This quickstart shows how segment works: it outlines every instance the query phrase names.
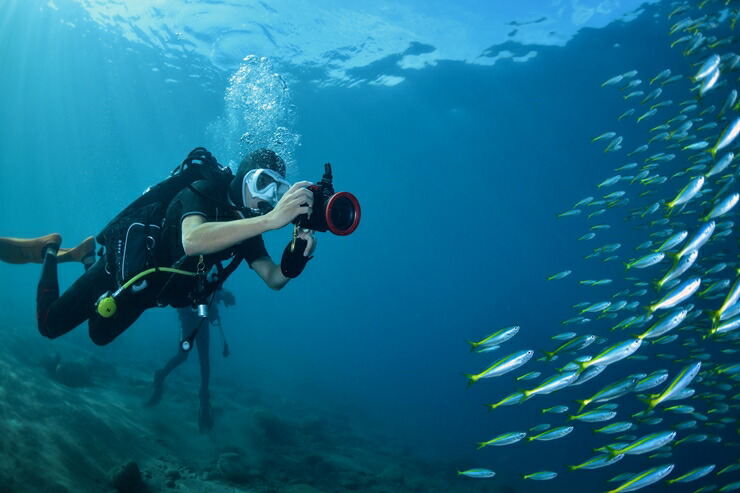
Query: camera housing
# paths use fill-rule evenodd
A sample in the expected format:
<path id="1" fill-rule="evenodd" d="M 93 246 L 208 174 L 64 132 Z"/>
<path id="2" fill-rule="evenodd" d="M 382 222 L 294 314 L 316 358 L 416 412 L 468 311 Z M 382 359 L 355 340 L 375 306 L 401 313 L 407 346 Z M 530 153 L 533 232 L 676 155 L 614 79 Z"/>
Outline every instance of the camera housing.
<path id="1" fill-rule="evenodd" d="M 324 173 L 322 179 L 315 185 L 306 187 L 313 192 L 313 212 L 310 217 L 303 213 L 294 220 L 294 224 L 304 228 L 322 232 L 329 231 L 338 236 L 346 236 L 354 232 L 358 227 L 361 216 L 361 209 L 358 199 L 352 194 L 348 192 L 341 192 L 335 193 L 332 183 L 333 176 L 330 162 L 324 165 Z"/>

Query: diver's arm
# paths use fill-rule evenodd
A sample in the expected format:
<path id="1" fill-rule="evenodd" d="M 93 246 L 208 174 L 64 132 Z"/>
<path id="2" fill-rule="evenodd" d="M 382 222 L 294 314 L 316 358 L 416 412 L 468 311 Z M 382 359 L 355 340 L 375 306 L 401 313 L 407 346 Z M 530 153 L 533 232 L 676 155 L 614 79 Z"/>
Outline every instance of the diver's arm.
<path id="1" fill-rule="evenodd" d="M 215 253 L 229 248 L 238 243 L 273 229 L 267 216 L 222 222 L 207 222 L 204 216 L 194 214 L 185 217 L 182 221 L 182 243 L 186 255 L 190 256 Z"/>
<path id="2" fill-rule="evenodd" d="M 270 288 L 274 290 L 280 290 L 286 285 L 291 278 L 285 277 L 282 273 L 281 266 L 274 263 L 269 256 L 264 256 L 255 260 L 251 263 L 251 267 Z M 302 230 L 298 233 L 298 237 L 307 241 L 307 245 L 302 255 L 307 257 L 311 256 L 315 249 L 316 245 L 316 241 L 310 230 Z"/>
<path id="3" fill-rule="evenodd" d="M 222 222 L 208 222 L 205 217 L 197 214 L 188 215 L 182 221 L 182 242 L 185 254 L 189 256 L 215 253 L 226 249 L 245 240 L 259 235 L 271 230 L 277 230 L 287 225 L 300 214 L 308 214 L 312 213 L 313 197 L 311 192 L 305 188 L 311 182 L 297 182 L 290 189 L 279 201 L 273 210 L 262 216 Z"/>
<path id="4" fill-rule="evenodd" d="M 251 267 L 263 280 L 267 286 L 274 290 L 280 290 L 287 284 L 290 279 L 282 275 L 280 265 L 274 263 L 270 257 L 265 256 L 257 259 L 251 263 Z"/>

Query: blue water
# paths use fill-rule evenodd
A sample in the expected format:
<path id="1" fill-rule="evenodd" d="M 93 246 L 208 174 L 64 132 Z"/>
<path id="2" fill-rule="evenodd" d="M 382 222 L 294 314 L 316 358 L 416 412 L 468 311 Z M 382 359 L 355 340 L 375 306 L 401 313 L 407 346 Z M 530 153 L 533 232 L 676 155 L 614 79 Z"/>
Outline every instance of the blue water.
<path id="1" fill-rule="evenodd" d="M 407 445 L 413 455 L 437 462 L 450 473 L 471 467 L 490 467 L 499 473 L 494 481 L 518 491 L 603 491 L 605 478 L 673 461 L 681 471 L 716 460 L 720 468 L 738 458 L 737 448 L 706 443 L 685 445 L 688 454 L 664 461 L 632 457 L 607 469 L 563 474 L 564 464 L 576 464 L 593 455 L 589 426 L 581 426 L 567 439 L 476 452 L 474 444 L 497 434 L 563 420 L 538 414 L 542 407 L 569 402 L 627 374 L 658 367 L 637 360 L 578 390 L 487 414 L 482 404 L 496 401 L 521 386 L 510 375 L 467 388 L 463 374 L 482 370 L 490 359 L 469 353 L 466 343 L 507 325 L 521 325 L 522 331 L 503 351 L 554 347 L 548 337 L 562 330 L 559 322 L 573 316 L 573 303 L 607 299 L 619 289 L 619 279 L 605 289 L 545 282 L 546 277 L 567 268 L 575 272 L 569 280 L 614 277 L 614 268 L 600 261 L 583 261 L 591 248 L 608 243 L 638 244 L 645 239 L 611 210 L 601 217 L 613 227 L 592 244 L 575 240 L 584 233 L 583 222 L 555 218 L 581 198 L 596 193 L 595 185 L 611 175 L 617 163 L 590 139 L 617 126 L 616 117 L 629 107 L 615 88 L 599 87 L 609 77 L 635 69 L 645 81 L 667 67 L 687 75 L 695 70 L 668 40 L 670 3 L 647 5 L 628 21 L 582 29 L 563 45 L 492 41 L 489 53 L 508 50 L 520 57 L 535 49 L 537 55 L 523 63 L 505 57 L 492 65 L 448 59 L 414 70 L 398 66 L 404 54 L 422 54 L 432 49 L 409 36 L 400 52 L 389 52 L 366 64 L 347 69 L 344 83 L 330 80 L 330 67 L 290 61 L 267 29 L 262 45 L 233 47 L 210 58 L 185 43 L 177 53 L 126 39 L 126 20 L 114 18 L 104 31 L 77 2 L 57 1 L 52 9 L 42 2 L 11 1 L 0 19 L 0 59 L 4 74 L 0 82 L 0 234 L 28 238 L 59 230 L 68 246 L 97 231 L 142 190 L 167 175 L 195 146 L 209 146 L 222 163 L 239 160 L 240 145 L 212 128 L 225 115 L 224 94 L 243 55 L 265 56 L 290 89 L 291 114 L 285 120 L 301 144 L 289 149 L 290 180 L 319 180 L 324 161 L 333 163 L 337 189 L 353 192 L 362 203 L 362 223 L 348 238 L 318 233 L 318 250 L 303 275 L 275 294 L 243 267 L 226 284 L 237 297 L 237 307 L 220 311 L 232 354 L 228 359 L 214 357 L 213 383 L 241 381 L 286 400 L 331 403 Z M 64 338 L 124 365 L 141 366 L 166 360 L 177 341 L 176 317 L 170 309 L 148 313 L 109 347 L 92 347 L 82 326 Z M 6 322 L 34 333 L 36 267 L 0 265 Z M 557 470 L 562 476 L 551 482 L 522 484 L 517 475 L 541 470 Z M 643 130 L 619 123 L 627 152 L 645 141 Z M 287 230 L 266 234 L 267 247 L 276 261 L 291 232 Z M 67 286 L 79 273 L 79 266 L 60 267 L 61 283 Z M 476 7 L 501 24 L 515 19 L 481 5 Z M 397 85 L 368 84 L 382 75 L 404 79 Z M 241 124 L 256 121 L 246 115 L 231 136 L 250 130 Z M 355 51 L 337 41 L 337 58 Z M 218 33 L 205 30 L 198 39 L 215 42 Z M 200 2 L 204 12 L 221 2 Z M 482 24 L 471 37 L 485 38 Z M 673 485 L 671 491 L 694 491 Z M 323 34 L 331 39 L 332 25 Z"/>

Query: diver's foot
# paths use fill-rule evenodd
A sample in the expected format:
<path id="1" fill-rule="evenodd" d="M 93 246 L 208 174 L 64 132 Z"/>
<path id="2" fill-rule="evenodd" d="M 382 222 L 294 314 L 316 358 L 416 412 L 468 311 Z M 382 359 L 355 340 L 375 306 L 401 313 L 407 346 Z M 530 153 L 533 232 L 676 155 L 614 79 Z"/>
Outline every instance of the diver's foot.
<path id="1" fill-rule="evenodd" d="M 42 263 L 47 247 L 53 251 L 57 251 L 63 240 L 59 234 L 54 233 L 37 238 L 27 239 L 0 237 L 0 261 L 13 264 Z"/>
<path id="2" fill-rule="evenodd" d="M 88 268 L 95 260 L 95 250 L 96 244 L 93 237 L 89 236 L 76 247 L 69 249 L 60 249 L 58 255 L 58 262 L 81 262 Z"/>
<path id="3" fill-rule="evenodd" d="M 161 371 L 157 370 L 154 376 L 154 390 L 152 395 L 145 405 L 147 407 L 152 407 L 157 405 L 161 400 L 163 395 L 163 391 L 164 377 Z"/>
<path id="4" fill-rule="evenodd" d="M 203 433 L 212 429 L 214 424 L 212 414 L 210 403 L 208 400 L 201 400 L 198 417 L 199 432 Z"/>

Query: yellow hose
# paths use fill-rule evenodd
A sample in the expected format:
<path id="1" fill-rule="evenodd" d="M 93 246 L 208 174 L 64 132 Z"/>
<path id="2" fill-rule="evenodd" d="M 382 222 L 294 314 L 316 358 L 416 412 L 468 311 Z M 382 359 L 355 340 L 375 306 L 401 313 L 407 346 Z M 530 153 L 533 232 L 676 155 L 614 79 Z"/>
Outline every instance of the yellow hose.
<path id="1" fill-rule="evenodd" d="M 161 267 L 159 268 L 151 268 L 141 272 L 133 277 L 123 285 L 113 294 L 105 297 L 98 302 L 97 306 L 97 310 L 100 315 L 105 318 L 109 318 L 116 314 L 117 309 L 115 297 L 123 291 L 128 288 L 142 278 L 154 272 L 166 272 L 176 274 L 191 276 L 197 275 L 197 273 L 182 270 L 168 267 Z"/>

